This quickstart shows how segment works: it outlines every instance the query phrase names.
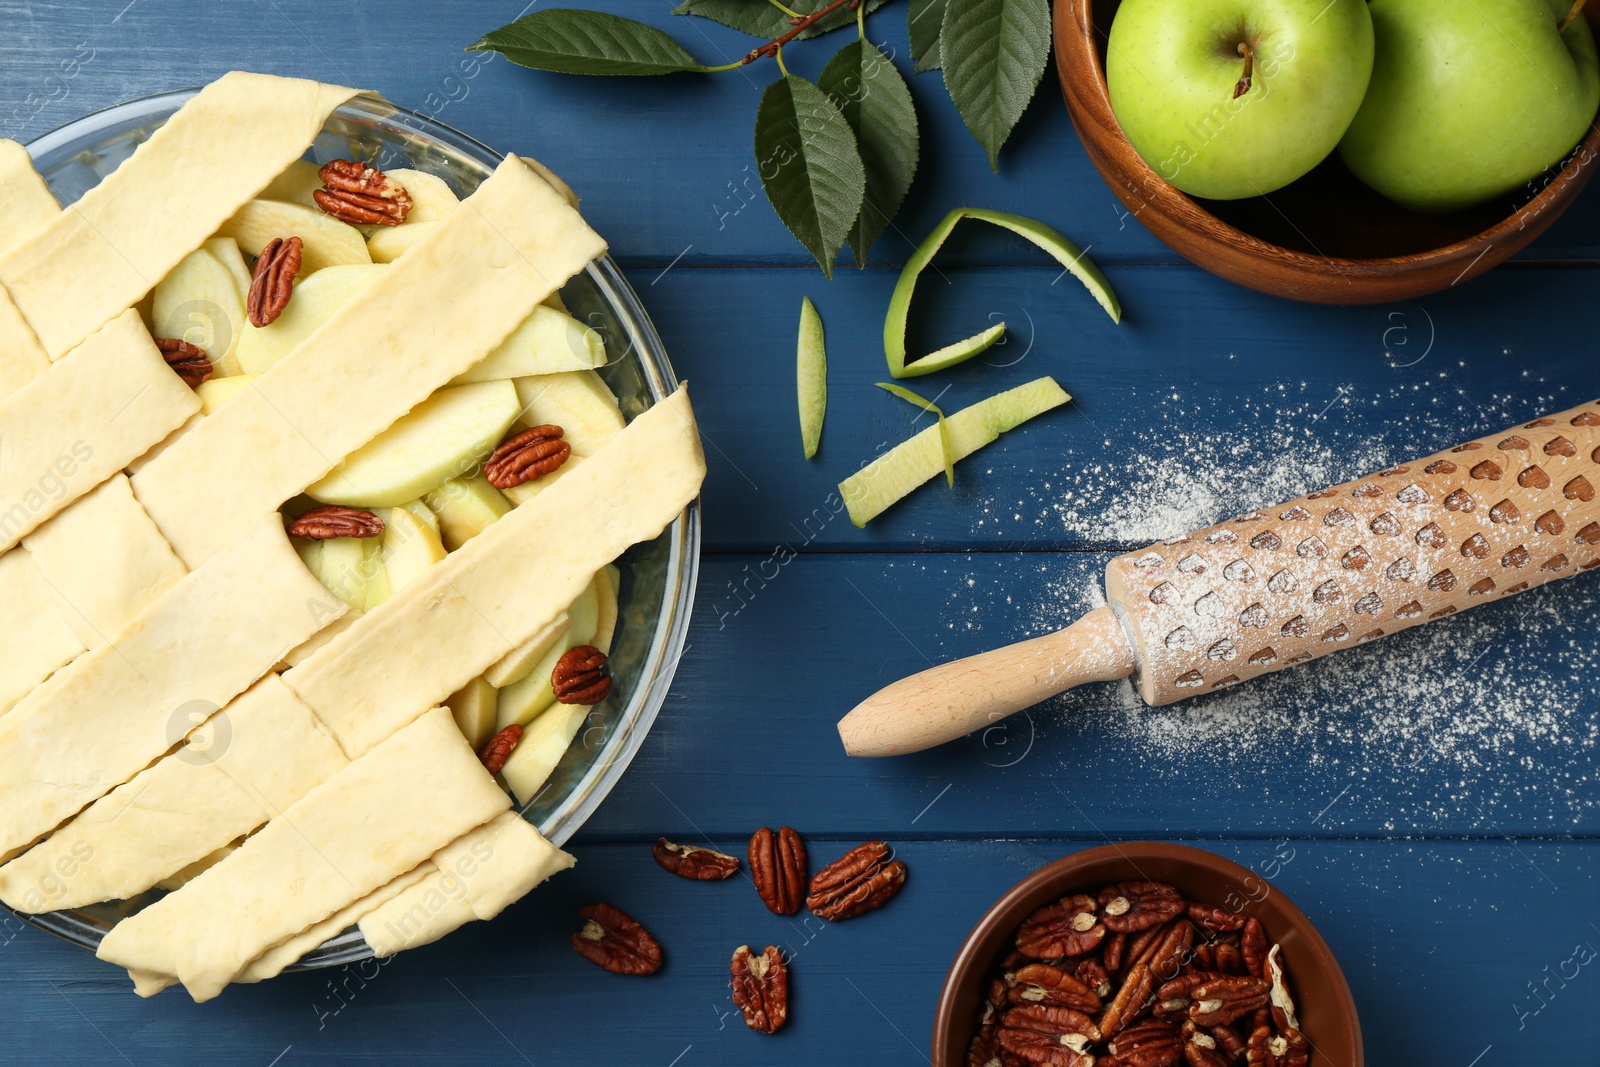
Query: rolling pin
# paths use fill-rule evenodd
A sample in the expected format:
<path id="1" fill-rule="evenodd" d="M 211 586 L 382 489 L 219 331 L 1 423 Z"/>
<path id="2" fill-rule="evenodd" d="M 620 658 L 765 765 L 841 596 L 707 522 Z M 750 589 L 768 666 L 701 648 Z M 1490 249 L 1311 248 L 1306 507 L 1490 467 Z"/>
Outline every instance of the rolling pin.
<path id="1" fill-rule="evenodd" d="M 890 685 L 858 705 L 837 724 L 845 749 L 854 756 L 889 756 L 919 751 L 957 738 L 1080 684 L 1133 677 L 1138 694 L 1153 707 L 1215 691 L 1600 566 L 1600 400 L 1523 425 L 1117 557 L 1106 566 L 1106 604 L 1056 633 L 936 667 Z"/>

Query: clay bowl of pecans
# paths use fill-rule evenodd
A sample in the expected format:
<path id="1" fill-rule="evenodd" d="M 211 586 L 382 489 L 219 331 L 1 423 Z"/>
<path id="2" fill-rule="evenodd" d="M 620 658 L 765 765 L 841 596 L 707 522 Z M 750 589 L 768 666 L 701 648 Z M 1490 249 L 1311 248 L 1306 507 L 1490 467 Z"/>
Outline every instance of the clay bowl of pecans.
<path id="1" fill-rule="evenodd" d="M 946 979 L 935 1018 L 932 1067 L 1024 1067 L 1031 1064 L 1097 1067 L 1363 1067 L 1362 1041 L 1353 997 L 1332 952 L 1304 914 L 1264 878 L 1218 855 L 1173 844 L 1138 842 L 1095 848 L 1061 859 L 1023 879 L 992 906 L 967 937 Z"/>

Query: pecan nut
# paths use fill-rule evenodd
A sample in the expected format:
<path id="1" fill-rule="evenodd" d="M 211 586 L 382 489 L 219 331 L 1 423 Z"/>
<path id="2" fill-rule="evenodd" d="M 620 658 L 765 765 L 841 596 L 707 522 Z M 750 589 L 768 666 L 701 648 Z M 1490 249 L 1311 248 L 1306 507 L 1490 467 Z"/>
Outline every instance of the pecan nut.
<path id="1" fill-rule="evenodd" d="M 1270 984 L 1269 996 L 1273 1017 L 1282 1029 L 1298 1029 L 1299 1024 L 1293 999 L 1288 989 L 1281 961 L 1281 945 L 1274 944 L 1268 954 L 1266 960 L 1267 978 Z"/>
<path id="2" fill-rule="evenodd" d="M 786 966 L 777 947 L 768 945 L 760 955 L 753 954 L 748 945 L 741 945 L 733 954 L 730 966 L 733 1002 L 740 1008 L 745 1023 L 750 1029 L 769 1034 L 776 1032 L 786 1023 L 788 1012 L 788 975 Z"/>
<path id="3" fill-rule="evenodd" d="M 561 467 L 571 455 L 571 446 L 563 440 L 564 428 L 554 425 L 540 425 L 520 432 L 505 439 L 486 460 L 483 467 L 484 476 L 494 486 L 501 489 L 512 488 L 548 474 Z"/>
<path id="4" fill-rule="evenodd" d="M 570 937 L 572 945 L 582 956 L 611 973 L 633 975 L 654 974 L 662 965 L 662 953 L 659 943 L 640 924 L 618 909 L 603 903 L 585 905 L 579 913 L 585 925 Z"/>
<path id="5" fill-rule="evenodd" d="M 490 775 L 498 774 L 504 767 L 512 751 L 521 740 L 524 734 L 524 728 L 514 722 L 498 732 L 485 746 L 480 754 L 480 760 Z"/>
<path id="6" fill-rule="evenodd" d="M 1022 1005 L 1032 1003 L 1066 1007 L 1085 1013 L 1096 1013 L 1102 1009 L 1101 996 L 1091 987 L 1073 975 L 1057 967 L 1042 963 L 1030 963 L 1008 974 L 1006 979 L 1014 983 L 1008 991 L 1007 998 L 1012 1005 Z"/>
<path id="7" fill-rule="evenodd" d="M 1155 981 L 1147 964 L 1139 963 L 1131 968 L 1122 985 L 1105 1009 L 1098 1022 L 1099 1027 L 1108 1039 L 1139 1017 L 1155 998 Z"/>
<path id="8" fill-rule="evenodd" d="M 873 841 L 858 846 L 821 870 L 811 880 L 805 906 L 819 917 L 831 921 L 842 921 L 882 907 L 903 889 L 908 871 L 903 861 L 891 860 L 892 850 L 884 841 Z"/>
<path id="9" fill-rule="evenodd" d="M 257 258 L 246 301 L 249 323 L 258 328 L 266 326 L 275 321 L 287 306 L 292 295 L 293 284 L 302 266 L 303 243 L 299 235 L 286 238 L 275 238 L 268 242 Z"/>
<path id="10" fill-rule="evenodd" d="M 1186 920 L 1179 920 L 1166 926 L 1154 927 L 1138 936 L 1144 941 L 1137 945 L 1130 943 L 1129 964 L 1142 962 L 1147 963 L 1157 983 L 1164 982 L 1178 975 L 1183 962 L 1189 955 L 1195 933 L 1195 927 Z"/>
<path id="11" fill-rule="evenodd" d="M 313 191 L 312 196 L 317 205 L 330 216 L 352 225 L 373 225 L 396 226 L 404 221 L 413 203 L 406 190 L 379 170 L 359 161 L 341 159 L 330 161 L 319 168 L 318 174 L 324 185 L 323 189 Z"/>
<path id="12" fill-rule="evenodd" d="M 1241 929 L 1245 924 L 1244 917 L 1221 907 L 1192 901 L 1187 903 L 1187 914 L 1190 920 L 1200 927 L 1217 932 L 1227 932 Z"/>
<path id="13" fill-rule="evenodd" d="M 1180 976 L 1164 983 L 1158 988 L 1155 1014 L 1162 1018 L 1186 1016 L 1192 1003 L 1192 994 L 1195 989 L 1211 981 L 1228 976 L 1212 971 L 1199 971 Z"/>
<path id="14" fill-rule="evenodd" d="M 1106 930 L 1095 913 L 1097 906 L 1093 898 L 1083 894 L 1064 897 L 1059 901 L 1039 908 L 1023 922 L 1016 936 L 1016 947 L 1020 952 L 1037 959 L 1054 959 L 1062 957 L 1086 955 L 1097 947 L 1106 936 Z M 1104 962 L 1107 970 L 1117 970 L 1116 964 L 1109 959 Z"/>
<path id="15" fill-rule="evenodd" d="M 1183 1047 L 1184 1060 L 1191 1067 L 1231 1067 L 1227 1058 L 1214 1047 L 1215 1042 L 1204 1034 L 1196 1034 Z M 1203 1043 L 1210 1041 L 1210 1045 Z"/>
<path id="16" fill-rule="evenodd" d="M 1069 1008 L 1038 1005 L 1012 1007 L 1003 1015 L 997 1036 L 1000 1048 L 1030 1063 L 1056 1065 L 1063 1067 L 1090 1067 L 1095 1061 L 1089 1046 L 1101 1040 L 1101 1032 L 1090 1017 Z"/>
<path id="17" fill-rule="evenodd" d="M 1155 1020 L 1145 1020 L 1123 1030 L 1108 1042 L 1107 1051 L 1115 1058 L 1114 1062 L 1125 1067 L 1171 1067 L 1182 1058 L 1182 1044 L 1177 1026 Z"/>
<path id="18" fill-rule="evenodd" d="M 1240 946 L 1230 943 L 1222 943 L 1215 946 L 1216 969 L 1227 974 L 1238 975 L 1249 975 L 1249 968 L 1243 957 Z"/>
<path id="19" fill-rule="evenodd" d="M 1240 940 L 1240 950 L 1245 969 L 1250 976 L 1260 978 L 1266 975 L 1266 959 L 1270 948 L 1262 923 L 1252 916 L 1244 925 Z"/>
<path id="20" fill-rule="evenodd" d="M 736 857 L 705 847 L 680 845 L 661 837 L 652 850 L 653 857 L 662 868 L 685 879 L 694 880 L 723 880 L 738 872 L 741 863 Z"/>
<path id="21" fill-rule="evenodd" d="M 1189 1008 L 1189 1017 L 1199 1026 L 1206 1027 L 1231 1023 L 1267 1004 L 1269 999 L 1270 985 L 1266 979 L 1230 975 L 1203 983 L 1192 990 L 1191 995 L 1193 1002 Z"/>
<path id="22" fill-rule="evenodd" d="M 1002 1052 L 999 1045 L 997 1028 L 993 1025 L 982 1025 L 969 1046 L 966 1061 L 966 1067 L 1003 1067 Z"/>
<path id="23" fill-rule="evenodd" d="M 803 840 L 791 827 L 784 826 L 775 834 L 767 827 L 760 828 L 751 838 L 748 849 L 751 876 L 759 895 L 770 911 L 779 915 L 793 915 L 799 911 L 808 880 L 808 856 Z"/>
<path id="24" fill-rule="evenodd" d="M 1099 893 L 1099 902 L 1104 923 L 1111 931 L 1133 933 L 1167 922 L 1186 911 L 1186 903 L 1176 889 L 1163 883 L 1148 881 L 1131 881 L 1109 885 Z"/>
<path id="25" fill-rule="evenodd" d="M 607 656 L 593 645 L 582 645 L 570 649 L 559 658 L 551 676 L 551 684 L 556 700 L 568 705 L 595 705 L 603 701 L 610 692 L 612 681 L 606 670 Z"/>
<path id="26" fill-rule="evenodd" d="M 155 338 L 155 344 L 169 367 L 192 389 L 210 379 L 213 373 L 213 368 L 205 349 L 178 338 Z"/>
<path id="27" fill-rule="evenodd" d="M 342 538 L 370 538 L 382 535 L 385 529 L 383 521 L 373 512 L 336 505 L 325 505 L 311 509 L 289 524 L 287 530 L 290 535 L 315 540 L 326 540 Z"/>
<path id="28" fill-rule="evenodd" d="M 1091 957 L 1080 961 L 1075 970 L 1075 977 L 1094 990 L 1097 995 L 1103 998 L 1109 994 L 1112 987 L 1109 973 L 1101 962 Z"/>

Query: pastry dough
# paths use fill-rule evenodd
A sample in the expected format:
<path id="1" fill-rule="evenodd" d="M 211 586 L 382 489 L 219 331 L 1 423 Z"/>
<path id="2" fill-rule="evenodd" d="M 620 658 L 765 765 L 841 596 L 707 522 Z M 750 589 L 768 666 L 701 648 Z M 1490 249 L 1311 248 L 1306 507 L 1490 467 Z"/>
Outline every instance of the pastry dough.
<path id="1" fill-rule="evenodd" d="M 359 920 L 361 932 L 376 956 L 381 958 L 435 941 L 470 921 L 491 919 L 547 878 L 574 865 L 575 858 L 553 845 L 515 812 L 505 813 L 434 855 L 430 874 L 369 910 Z"/>
<path id="2" fill-rule="evenodd" d="M 134 491 L 183 560 L 192 567 L 227 542 L 243 519 L 275 508 L 328 473 L 335 466 L 501 342 L 541 300 L 605 250 L 604 242 L 542 181 L 512 155 L 434 233 L 389 267 L 302 343 L 227 404 L 147 464 L 134 477 Z"/>
<path id="3" fill-rule="evenodd" d="M 510 803 L 461 736 L 447 708 L 435 708 L 303 796 L 227 858 L 183 887 L 115 926 L 99 945 L 98 957 L 131 970 L 177 976 L 198 1002 L 211 999 L 264 952 L 418 866 L 447 844 L 506 810 Z"/>
<path id="4" fill-rule="evenodd" d="M 369 750 L 424 708 L 444 700 L 554 620 L 592 582 L 594 575 L 631 545 L 658 535 L 697 494 L 704 475 L 704 459 L 685 388 L 646 411 L 575 471 L 502 518 L 285 674 L 283 679 L 319 714 L 352 759 Z"/>
<path id="5" fill-rule="evenodd" d="M 0 718 L 0 816 L 0 859 L 10 857 L 155 761 L 191 729 L 263 676 L 284 654 L 346 608 L 309 574 L 290 544 L 277 514 L 262 515 L 237 542 L 167 590 L 114 643 L 80 656 Z"/>
<path id="6" fill-rule="evenodd" d="M 116 315 L 135 304 L 185 256 L 200 245 L 313 143 L 331 111 L 358 94 L 358 90 L 309 81 L 234 71 L 209 84 L 183 106 L 110 175 L 31 236 L 0 253 L 0 279 L 51 359 L 58 359 Z"/>
<path id="7" fill-rule="evenodd" d="M 41 843 L 0 868 L 0 899 L 17 911 L 35 913 L 132 898 L 264 824 L 347 763 L 334 740 L 276 675 L 268 675 L 191 733 L 185 744 L 94 803 Z"/>
<path id="8" fill-rule="evenodd" d="M 0 402 L 0 550 L 7 549 L 150 448 L 200 409 L 200 401 L 167 365 L 134 310 L 123 312 L 63 359 Z"/>
<path id="9" fill-rule="evenodd" d="M 62 615 L 89 649 L 100 647 L 123 631 L 135 615 L 184 576 L 186 570 L 132 494 L 127 477 L 118 473 L 24 539 L 24 544 L 60 603 Z"/>
<path id="10" fill-rule="evenodd" d="M 4 604 L 11 622 L 0 628 L 0 713 L 4 712 L 60 668 L 85 650 L 85 646 L 57 609 L 57 600 L 29 554 L 24 549 L 14 549 L 0 556 L 0 604 Z"/>
<path id="11" fill-rule="evenodd" d="M 34 169 L 27 150 L 15 141 L 0 139 L 0 247 L 9 247 L 43 226 L 58 214 L 60 209 L 44 182 Z M 39 342 L 6 291 L 0 288 L 0 399 L 45 370 L 51 362 Z"/>

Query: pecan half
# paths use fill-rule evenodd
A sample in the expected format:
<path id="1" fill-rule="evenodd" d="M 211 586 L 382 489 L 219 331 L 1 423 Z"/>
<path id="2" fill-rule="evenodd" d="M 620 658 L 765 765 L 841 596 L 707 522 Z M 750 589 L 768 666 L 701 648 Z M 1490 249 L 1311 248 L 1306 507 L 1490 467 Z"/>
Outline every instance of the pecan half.
<path id="1" fill-rule="evenodd" d="M 1270 984 L 1270 999 L 1273 1017 L 1280 1027 L 1286 1029 L 1298 1029 L 1298 1021 L 1293 999 L 1288 989 L 1281 961 L 1281 945 L 1274 944 L 1268 954 L 1266 961 L 1267 978 Z"/>
<path id="2" fill-rule="evenodd" d="M 1139 963 L 1131 968 L 1122 986 L 1105 1009 L 1098 1022 L 1100 1029 L 1108 1038 L 1115 1034 L 1139 1016 L 1151 1001 L 1155 990 L 1155 983 L 1147 964 Z"/>
<path id="3" fill-rule="evenodd" d="M 1102 956 L 1107 968 L 1114 972 L 1120 972 L 1126 960 L 1128 944 L 1128 934 L 1121 932 L 1117 932 L 1108 935 L 1105 940 Z"/>
<path id="4" fill-rule="evenodd" d="M 324 505 L 312 509 L 290 523 L 287 530 L 290 535 L 316 540 L 325 540 L 343 538 L 370 538 L 382 535 L 385 529 L 383 521 L 373 512 L 336 505 Z"/>
<path id="5" fill-rule="evenodd" d="M 1154 1009 L 1157 1016 L 1163 1018 L 1186 1016 L 1191 1005 L 1193 991 L 1209 982 L 1226 976 L 1216 971 L 1199 971 L 1182 975 L 1163 984 L 1157 990 L 1157 1002 Z"/>
<path id="6" fill-rule="evenodd" d="M 552 672 L 551 682 L 556 701 L 571 705 L 594 705 L 604 700 L 610 691 L 612 682 L 606 671 L 607 656 L 593 645 L 581 645 L 569 650 L 561 656 Z"/>
<path id="7" fill-rule="evenodd" d="M 1090 1067 L 1096 1060 L 1088 1051 L 1090 1045 L 1101 1040 L 1101 1032 L 1090 1017 L 1069 1008 L 1037 1005 L 1010 1008 L 1003 1016 L 997 1035 L 1000 1047 L 1030 1063 L 1056 1065 L 1063 1067 Z"/>
<path id="8" fill-rule="evenodd" d="M 540 425 L 520 432 L 507 438 L 498 446 L 484 463 L 483 472 L 487 480 L 497 488 L 504 489 L 520 485 L 552 472 L 562 466 L 571 455 L 571 446 L 561 439 L 564 433 L 563 428 L 555 425 Z"/>
<path id="9" fill-rule="evenodd" d="M 998 1041 L 998 1031 L 994 1025 L 983 1025 L 973 1038 L 969 1046 L 966 1061 L 966 1067 L 1003 1067 L 1002 1053 Z"/>
<path id="10" fill-rule="evenodd" d="M 210 379 L 213 373 L 213 368 L 206 351 L 198 346 L 177 338 L 155 338 L 155 343 L 169 367 L 192 389 Z"/>
<path id="11" fill-rule="evenodd" d="M 1093 957 L 1080 960 L 1075 970 L 1075 977 L 1094 990 L 1097 995 L 1103 998 L 1111 992 L 1111 979 L 1104 965 Z"/>
<path id="12" fill-rule="evenodd" d="M 1182 1047 L 1185 1061 L 1190 1067 L 1231 1067 L 1225 1056 L 1214 1047 L 1214 1040 L 1209 1047 L 1200 1040 L 1212 1041 L 1205 1034 L 1198 1034 Z"/>
<path id="13" fill-rule="evenodd" d="M 1163 883 L 1148 881 L 1131 881 L 1109 885 L 1099 893 L 1099 902 L 1104 924 L 1113 931 L 1133 933 L 1164 923 L 1185 912 L 1187 904 L 1176 889 Z"/>
<path id="14" fill-rule="evenodd" d="M 808 858 L 804 842 L 792 828 L 784 825 L 775 836 L 768 827 L 761 827 L 751 838 L 748 849 L 751 876 L 759 895 L 770 911 L 780 915 L 793 915 L 799 911 L 808 879 Z"/>
<path id="15" fill-rule="evenodd" d="M 1209 981 L 1194 988 L 1191 994 L 1193 1002 L 1189 1009 L 1189 1016 L 1197 1025 L 1206 1027 L 1230 1023 L 1268 1003 L 1270 986 L 1265 979 L 1243 976 L 1227 976 Z"/>
<path id="16" fill-rule="evenodd" d="M 750 1029 L 769 1034 L 776 1032 L 786 1023 L 788 1012 L 788 976 L 786 966 L 777 947 L 768 945 L 760 955 L 753 954 L 748 945 L 741 945 L 733 954 L 730 966 L 733 1002 L 740 1008 L 745 1023 Z"/>
<path id="17" fill-rule="evenodd" d="M 1129 965 L 1142 962 L 1148 964 L 1151 972 L 1158 984 L 1177 976 L 1184 960 L 1189 956 L 1196 929 L 1187 920 L 1179 920 L 1166 926 L 1153 928 L 1138 936 L 1148 938 L 1137 946 L 1130 942 Z"/>
<path id="18" fill-rule="evenodd" d="M 901 891 L 907 875 L 907 868 L 902 861 L 890 859 L 892 851 L 884 841 L 873 841 L 858 846 L 821 870 L 811 880 L 805 906 L 819 917 L 831 921 L 842 921 L 881 907 Z"/>
<path id="19" fill-rule="evenodd" d="M 653 974 L 662 965 L 662 953 L 659 943 L 642 926 L 620 910 L 603 903 L 585 905 L 578 914 L 584 921 L 583 929 L 571 935 L 571 944 L 582 956 L 611 973 L 633 975 Z"/>
<path id="20" fill-rule="evenodd" d="M 1197 925 L 1206 929 L 1221 932 L 1240 930 L 1245 924 L 1245 917 L 1218 906 L 1190 901 L 1186 907 L 1188 918 Z"/>
<path id="21" fill-rule="evenodd" d="M 736 857 L 705 847 L 680 845 L 661 837 L 652 850 L 653 857 L 662 868 L 685 879 L 694 880 L 723 880 L 738 872 L 741 863 Z"/>
<path id="22" fill-rule="evenodd" d="M 286 238 L 275 238 L 268 242 L 257 258 L 246 301 L 249 321 L 254 327 L 264 327 L 275 321 L 287 306 L 292 295 L 293 284 L 302 265 L 303 243 L 299 235 Z"/>
<path id="23" fill-rule="evenodd" d="M 1276 1058 L 1271 1049 L 1272 1032 L 1269 1026 L 1264 1025 L 1253 1028 L 1247 1040 L 1246 1067 L 1276 1067 Z"/>
<path id="24" fill-rule="evenodd" d="M 312 196 L 317 205 L 330 216 L 352 225 L 369 224 L 395 226 L 403 222 L 412 205 L 412 200 L 403 186 L 387 177 L 382 171 L 358 161 L 342 159 L 328 162 L 319 169 L 318 174 L 324 185 L 323 189 L 313 191 Z"/>
<path id="25" fill-rule="evenodd" d="M 1020 1005 L 1032 1003 L 1066 1007 L 1080 1012 L 1091 1013 L 1099 1012 L 1102 1007 L 1101 996 L 1090 986 L 1073 975 L 1057 967 L 1042 963 L 1030 963 L 1007 975 L 1007 980 L 1015 983 L 1008 991 L 1007 998 L 1012 1005 Z"/>
<path id="26" fill-rule="evenodd" d="M 1227 974 L 1238 975 L 1247 975 L 1249 970 L 1239 946 L 1231 943 L 1224 943 L 1216 945 L 1216 969 Z"/>
<path id="27" fill-rule="evenodd" d="M 490 775 L 498 774 L 503 768 L 513 750 L 523 737 L 525 728 L 514 722 L 498 732 L 485 746 L 480 754 L 480 760 Z"/>
<path id="28" fill-rule="evenodd" d="M 1107 931 L 1096 915 L 1097 905 L 1093 898 L 1083 894 L 1064 897 L 1057 902 L 1039 908 L 1023 922 L 1016 935 L 1016 948 L 1024 954 L 1037 959 L 1053 959 L 1070 956 L 1083 956 L 1094 950 L 1106 936 Z M 1109 958 L 1105 963 L 1107 970 L 1115 970 L 1116 966 Z"/>
<path id="29" fill-rule="evenodd" d="M 1231 1060 L 1236 1061 L 1243 1060 L 1247 1052 L 1246 1040 L 1235 1030 L 1229 1026 L 1217 1026 L 1209 1029 L 1210 1035 L 1216 1043 L 1216 1047 Z"/>
<path id="30" fill-rule="evenodd" d="M 1266 960 L 1269 949 L 1269 944 L 1263 927 L 1259 919 L 1252 917 L 1246 923 L 1241 934 L 1240 949 L 1247 972 L 1254 977 L 1264 977 L 1266 973 Z"/>
<path id="31" fill-rule="evenodd" d="M 1155 1020 L 1146 1020 L 1125 1029 L 1108 1042 L 1107 1049 L 1116 1062 L 1127 1067 L 1170 1067 L 1183 1057 L 1178 1027 Z"/>

